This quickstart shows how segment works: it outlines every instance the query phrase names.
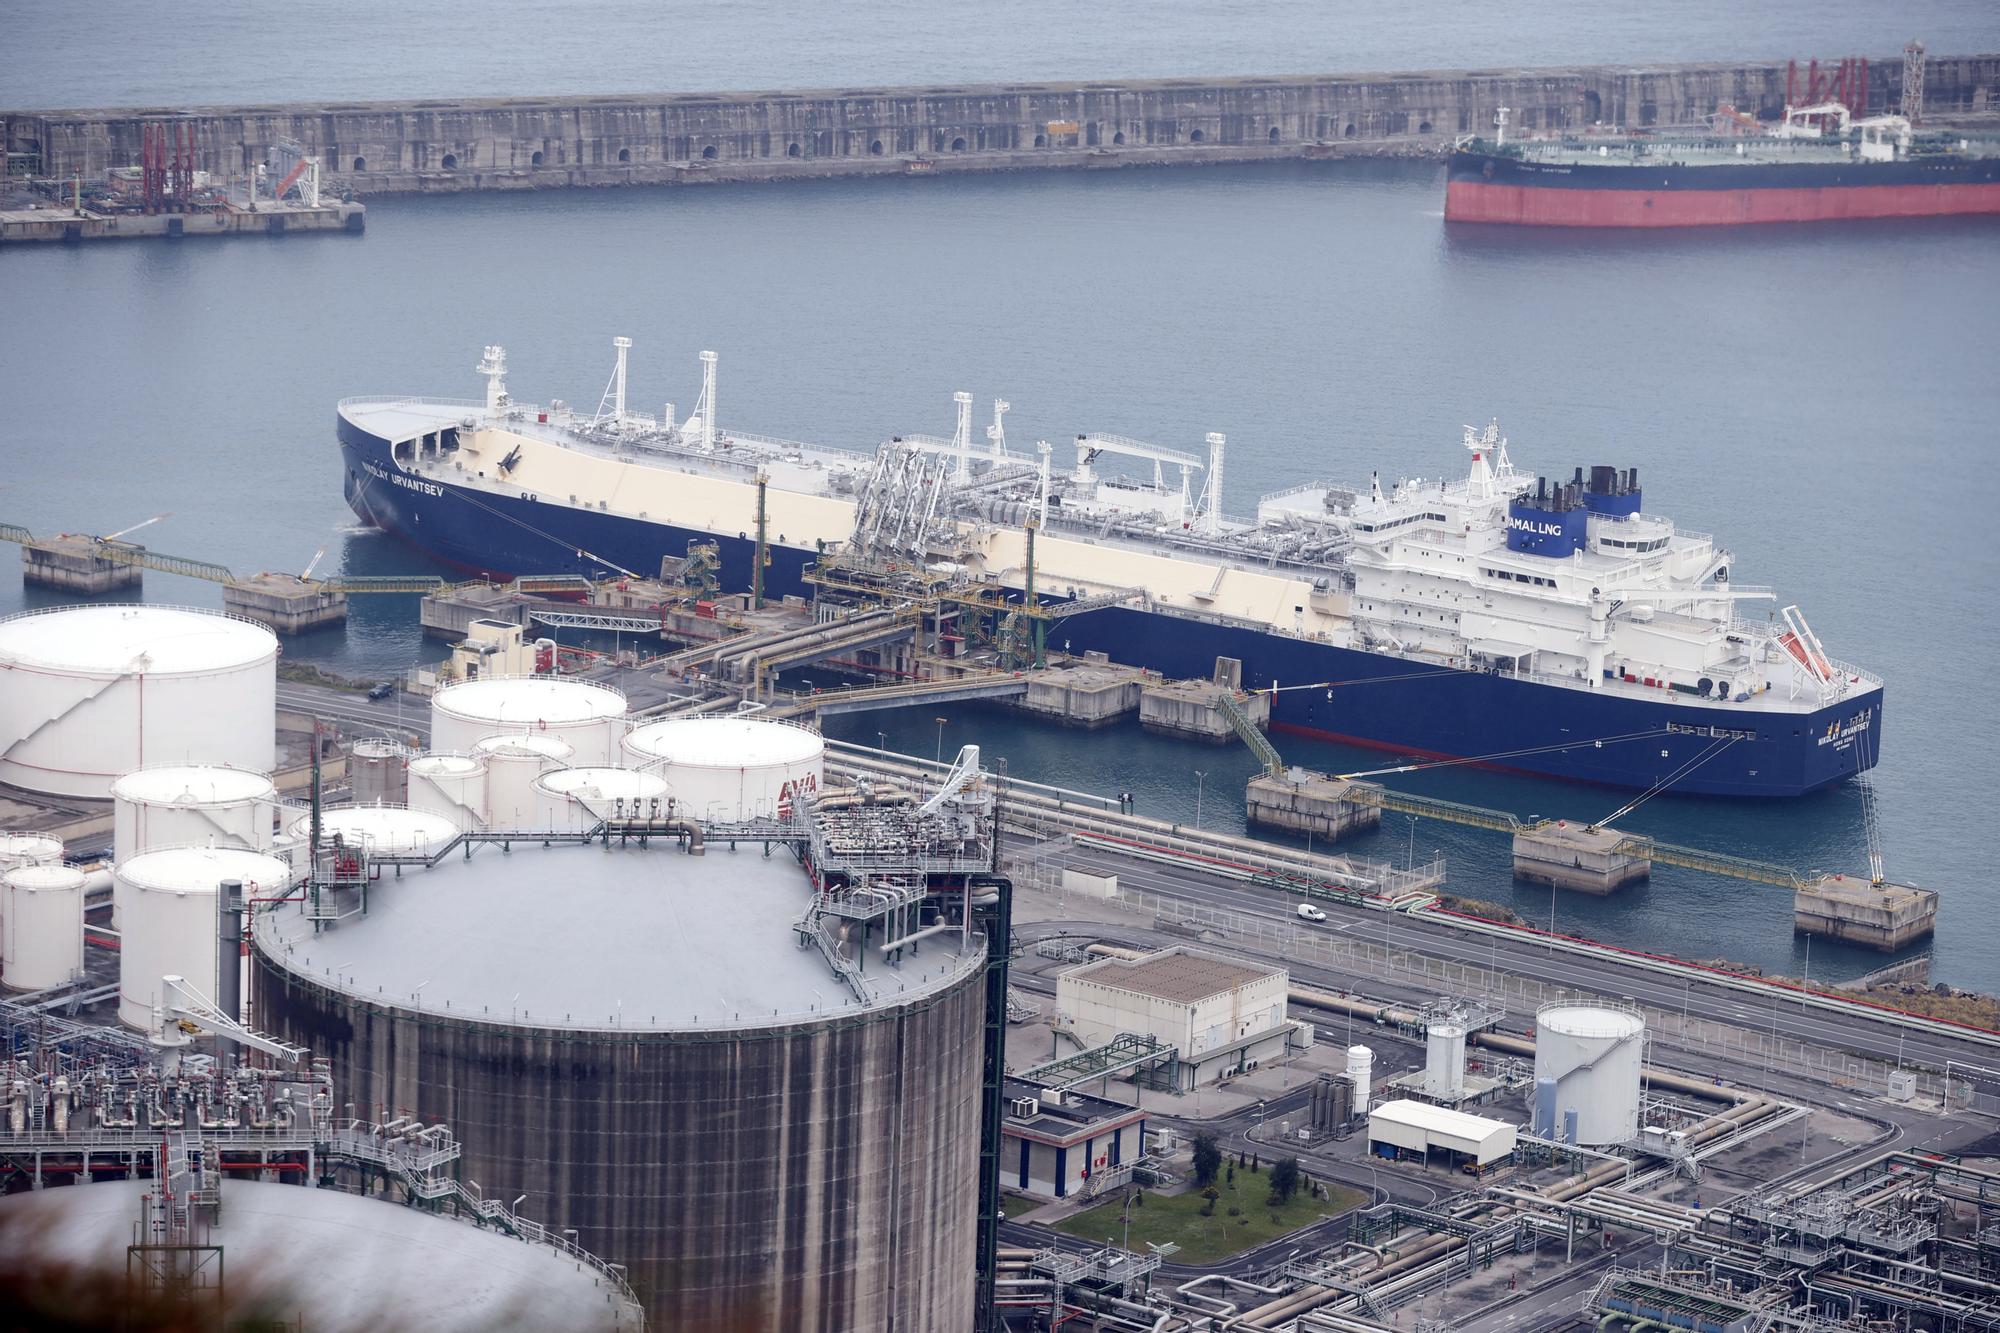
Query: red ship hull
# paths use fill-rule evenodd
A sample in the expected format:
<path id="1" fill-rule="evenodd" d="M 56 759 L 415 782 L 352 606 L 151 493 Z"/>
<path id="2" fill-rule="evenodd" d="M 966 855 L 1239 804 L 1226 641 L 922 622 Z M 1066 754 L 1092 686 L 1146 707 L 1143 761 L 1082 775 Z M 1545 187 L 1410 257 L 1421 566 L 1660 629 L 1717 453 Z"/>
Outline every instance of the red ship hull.
<path id="1" fill-rule="evenodd" d="M 2000 182 L 1724 189 L 1665 189 L 1659 190 L 1552 188 L 1473 180 L 1452 180 L 1448 183 L 1445 216 L 1450 221 L 1603 228 L 1675 227 L 2000 213 Z"/>

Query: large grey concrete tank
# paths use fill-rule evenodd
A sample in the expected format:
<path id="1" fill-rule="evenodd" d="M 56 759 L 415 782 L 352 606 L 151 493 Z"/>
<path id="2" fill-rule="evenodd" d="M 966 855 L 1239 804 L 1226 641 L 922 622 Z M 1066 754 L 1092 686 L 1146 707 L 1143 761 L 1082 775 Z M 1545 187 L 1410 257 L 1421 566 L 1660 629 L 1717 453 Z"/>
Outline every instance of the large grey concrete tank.
<path id="1" fill-rule="evenodd" d="M 656 1327 L 689 1332 L 754 1328 L 964 1330 L 973 1321 L 984 942 L 952 930 L 927 937 L 896 967 L 869 947 L 858 994 L 792 932 L 812 889 L 791 857 L 715 846 L 695 857 L 656 843 L 651 850 L 584 845 L 486 847 L 372 886 L 368 912 L 317 934 L 291 903 L 258 919 L 253 989 L 260 1025 L 332 1059 L 337 1082 L 368 1111 L 448 1119 L 464 1147 L 463 1176 L 553 1228 L 576 1228 L 583 1246 L 627 1267 Z"/>

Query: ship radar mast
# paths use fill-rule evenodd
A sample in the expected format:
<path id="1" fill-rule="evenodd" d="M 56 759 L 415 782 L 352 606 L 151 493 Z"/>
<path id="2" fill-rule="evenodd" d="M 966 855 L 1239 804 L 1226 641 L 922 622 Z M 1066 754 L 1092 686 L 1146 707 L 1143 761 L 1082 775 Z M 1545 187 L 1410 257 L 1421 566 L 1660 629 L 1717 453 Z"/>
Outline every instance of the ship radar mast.
<path id="1" fill-rule="evenodd" d="M 1497 421 L 1491 421 L 1483 429 L 1465 425 L 1463 444 L 1473 456 L 1467 485 L 1469 497 L 1475 500 L 1493 499 L 1497 485 L 1504 485 L 1512 480 L 1513 470 L 1506 453 L 1506 440 L 1498 434 Z"/>
<path id="2" fill-rule="evenodd" d="M 505 380 L 506 372 L 506 353 L 501 345 L 489 345 L 484 348 L 483 358 L 475 371 L 488 379 L 486 405 L 489 413 L 497 413 L 509 403 Z"/>

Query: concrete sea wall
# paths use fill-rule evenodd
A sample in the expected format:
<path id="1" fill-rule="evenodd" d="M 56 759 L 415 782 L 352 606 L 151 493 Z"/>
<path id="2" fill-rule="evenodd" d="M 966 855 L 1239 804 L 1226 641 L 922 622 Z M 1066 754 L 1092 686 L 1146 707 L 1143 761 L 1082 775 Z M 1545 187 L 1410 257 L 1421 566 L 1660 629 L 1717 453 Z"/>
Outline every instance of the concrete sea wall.
<path id="1" fill-rule="evenodd" d="M 280 140 L 294 140 L 324 159 L 334 187 L 358 194 L 594 186 L 1054 167 L 1237 161 L 1439 150 L 1456 134 L 1487 131 L 1501 106 L 1521 132 L 1696 124 L 1723 104 L 1775 118 L 1785 98 L 1786 66 L 1772 63 L 1713 63 L 1651 67 L 1580 67 L 1259 78 L 1130 80 L 1079 83 L 171 108 L 0 112 L 0 131 L 12 175 L 100 178 L 105 169 L 139 162 L 142 124 L 164 117 L 194 121 L 199 168 L 229 176 L 252 168 Z M 1944 120 L 2000 114 L 2000 55 L 1931 57 L 1925 83 L 1926 119 Z M 1869 60 L 1869 110 L 1892 109 L 1900 96 L 1901 55 Z"/>

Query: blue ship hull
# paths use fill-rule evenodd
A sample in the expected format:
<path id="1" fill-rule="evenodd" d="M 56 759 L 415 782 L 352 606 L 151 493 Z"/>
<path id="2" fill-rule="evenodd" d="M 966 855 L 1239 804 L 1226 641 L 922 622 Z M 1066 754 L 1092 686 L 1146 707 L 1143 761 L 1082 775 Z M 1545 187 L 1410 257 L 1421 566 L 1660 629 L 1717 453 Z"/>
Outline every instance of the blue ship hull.
<path id="1" fill-rule="evenodd" d="M 1617 787 L 1647 789 L 1672 778 L 1667 790 L 1680 794 L 1738 797 L 1791 797 L 1829 786 L 1870 767 L 1880 752 L 1883 692 L 1874 686 L 1813 712 L 1783 713 L 1590 691 L 1429 664 L 1162 613 L 1114 606 L 1051 623 L 1049 645 L 1073 652 L 1093 650 L 1179 678 L 1207 678 L 1218 655 L 1241 659 L 1245 688 L 1286 687 L 1274 696 L 1273 728 L 1405 755 L 1477 759 L 1487 767 Z M 719 549 L 723 588 L 748 590 L 756 544 L 750 534 L 715 533 L 548 503 L 462 490 L 404 474 L 392 461 L 388 443 L 342 418 L 339 424 L 347 500 L 357 515 L 443 562 L 489 577 L 550 573 L 657 575 L 662 557 L 684 555 L 690 541 L 714 541 Z M 773 545 L 764 580 L 769 596 L 811 595 L 804 573 L 818 556 L 812 549 Z M 1719 747 L 1712 729 L 1754 733 Z M 1689 768 L 1711 746 L 1717 752 Z"/>

